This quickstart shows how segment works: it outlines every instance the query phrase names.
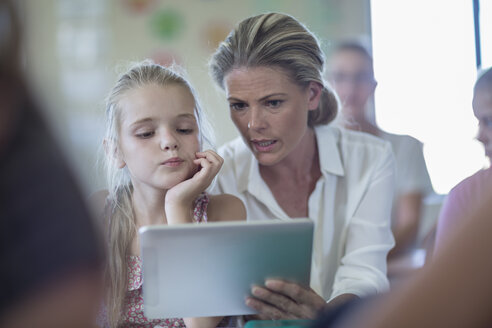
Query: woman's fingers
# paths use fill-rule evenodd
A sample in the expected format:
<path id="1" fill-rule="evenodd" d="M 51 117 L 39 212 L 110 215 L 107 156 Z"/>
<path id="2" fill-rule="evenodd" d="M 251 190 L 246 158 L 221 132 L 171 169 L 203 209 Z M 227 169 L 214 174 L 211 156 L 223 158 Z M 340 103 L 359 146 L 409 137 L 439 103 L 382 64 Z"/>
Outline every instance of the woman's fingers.
<path id="1" fill-rule="evenodd" d="M 250 307 L 258 312 L 258 317 L 262 320 L 269 320 L 290 319 L 296 319 L 290 316 L 271 304 L 269 304 L 260 299 L 257 299 L 249 296 L 246 300 L 246 305 Z"/>
<path id="2" fill-rule="evenodd" d="M 267 280 L 265 284 L 267 288 L 256 286 L 252 287 L 252 292 L 255 297 L 265 303 L 269 304 L 269 307 L 262 307 L 270 311 L 271 311 L 270 307 L 274 307 L 284 314 L 286 318 L 307 318 L 311 319 L 315 318 L 319 311 L 324 307 L 326 303 L 324 299 L 318 295 L 311 289 L 307 289 L 297 284 L 280 280 Z"/>
<path id="3" fill-rule="evenodd" d="M 320 300 L 324 305 L 325 301 L 311 289 L 304 288 L 297 283 L 289 282 L 281 280 L 273 279 L 268 279 L 265 283 L 266 287 L 271 290 L 285 295 L 294 300 L 300 304 L 320 304 Z"/>
<path id="4" fill-rule="evenodd" d="M 298 318 L 300 317 L 296 314 L 300 312 L 297 308 L 299 306 L 291 299 L 282 294 L 280 294 L 259 286 L 254 286 L 252 289 L 252 293 L 255 298 L 256 303 L 255 304 L 261 308 L 257 309 L 261 314 L 266 315 L 270 317 L 280 315 L 282 316 L 279 318 L 291 319 Z"/>

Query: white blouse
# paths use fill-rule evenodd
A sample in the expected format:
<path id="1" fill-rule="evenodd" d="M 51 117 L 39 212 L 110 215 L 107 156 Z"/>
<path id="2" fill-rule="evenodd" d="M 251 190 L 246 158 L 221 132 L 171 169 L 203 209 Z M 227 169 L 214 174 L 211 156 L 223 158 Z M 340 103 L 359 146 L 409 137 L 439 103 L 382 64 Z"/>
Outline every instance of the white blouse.
<path id="1" fill-rule="evenodd" d="M 361 296 L 382 292 L 389 287 L 386 271 L 386 258 L 388 251 L 395 245 L 390 225 L 390 215 L 395 183 L 395 167 L 393 154 L 389 143 L 364 133 L 350 131 L 337 127 L 328 125 L 315 128 L 322 174 L 308 200 L 308 216 L 315 222 L 315 227 L 311 276 L 311 286 L 319 295 L 328 300 L 345 293 L 350 293 Z M 227 193 L 236 195 L 244 202 L 249 220 L 291 219 L 278 204 L 266 183 L 261 179 L 257 160 L 241 139 L 237 138 L 221 147 L 218 152 L 225 160 L 211 193 Z"/>
<path id="2" fill-rule="evenodd" d="M 399 135 L 383 132 L 378 136 L 390 142 L 396 161 L 396 195 L 400 195 L 405 193 L 420 192 L 424 197 L 429 194 L 433 193 L 433 188 L 427 168 L 423 152 L 423 145 L 419 140 L 407 135 Z"/>

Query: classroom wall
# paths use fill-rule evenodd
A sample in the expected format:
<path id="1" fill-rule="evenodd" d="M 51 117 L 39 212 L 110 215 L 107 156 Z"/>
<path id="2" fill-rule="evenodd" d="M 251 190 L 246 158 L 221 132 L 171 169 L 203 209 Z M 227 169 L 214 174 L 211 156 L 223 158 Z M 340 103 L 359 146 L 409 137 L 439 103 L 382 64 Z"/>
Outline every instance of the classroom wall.
<path id="1" fill-rule="evenodd" d="M 208 74 L 207 62 L 218 43 L 238 21 L 248 16 L 268 11 L 278 11 L 290 14 L 302 21 L 320 38 L 323 48 L 328 51 L 331 41 L 348 37 L 370 42 L 369 0 L 166 0 L 20 0 L 25 30 L 25 63 L 32 82 L 45 106 L 48 118 L 66 150 L 87 193 L 104 187 L 104 182 L 96 167 L 101 138 L 103 134 L 104 99 L 118 75 L 129 62 L 149 58 L 164 63 L 174 60 L 186 68 L 215 129 L 218 146 L 238 135 L 229 118 L 227 105 L 223 93 L 214 86 Z"/>

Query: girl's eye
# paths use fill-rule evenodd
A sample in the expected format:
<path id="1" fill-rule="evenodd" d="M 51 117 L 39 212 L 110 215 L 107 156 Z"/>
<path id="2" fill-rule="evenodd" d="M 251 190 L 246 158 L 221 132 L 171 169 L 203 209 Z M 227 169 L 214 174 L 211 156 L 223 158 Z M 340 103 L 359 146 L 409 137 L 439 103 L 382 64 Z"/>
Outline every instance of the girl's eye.
<path id="1" fill-rule="evenodd" d="M 148 138 L 152 137 L 155 133 L 154 131 L 147 131 L 145 132 L 138 133 L 135 135 L 139 138 L 145 139 Z"/>
<path id="2" fill-rule="evenodd" d="M 181 134 L 191 134 L 193 131 L 193 129 L 177 129 L 176 131 Z"/>
<path id="3" fill-rule="evenodd" d="M 234 111 L 239 111 L 243 110 L 248 106 L 244 103 L 230 103 L 230 109 Z"/>
<path id="4" fill-rule="evenodd" d="M 278 108 L 283 102 L 283 100 L 268 100 L 266 103 L 267 106 L 271 108 Z"/>

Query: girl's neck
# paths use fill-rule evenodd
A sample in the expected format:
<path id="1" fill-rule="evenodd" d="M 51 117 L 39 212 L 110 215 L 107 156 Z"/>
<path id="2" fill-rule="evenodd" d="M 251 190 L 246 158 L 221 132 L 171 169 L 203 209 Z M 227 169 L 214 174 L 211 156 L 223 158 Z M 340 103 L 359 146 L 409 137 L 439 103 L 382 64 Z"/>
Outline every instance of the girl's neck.
<path id="1" fill-rule="evenodd" d="M 285 158 L 275 165 L 269 166 L 265 166 L 259 165 L 260 173 L 264 180 L 270 180 L 271 178 L 280 179 L 285 178 L 297 180 L 298 179 L 304 179 L 308 175 L 312 175 L 313 166 L 317 166 L 319 169 L 319 161 L 316 137 L 313 128 L 308 128 L 305 134 L 297 146 Z M 308 162 L 311 165 L 307 165 Z"/>
<path id="2" fill-rule="evenodd" d="M 167 190 L 161 190 L 141 188 L 134 186 L 132 197 L 133 206 L 137 227 L 146 225 L 167 224 L 164 203 L 165 205 L 165 198 Z"/>

